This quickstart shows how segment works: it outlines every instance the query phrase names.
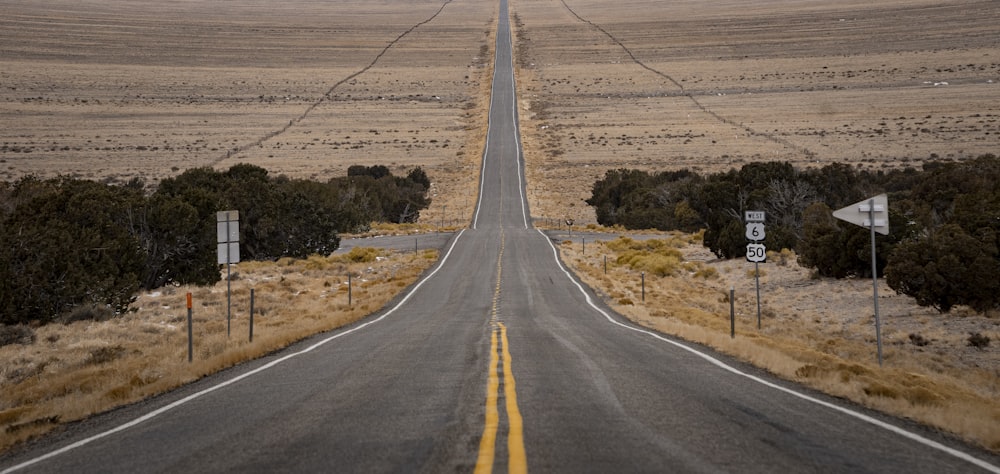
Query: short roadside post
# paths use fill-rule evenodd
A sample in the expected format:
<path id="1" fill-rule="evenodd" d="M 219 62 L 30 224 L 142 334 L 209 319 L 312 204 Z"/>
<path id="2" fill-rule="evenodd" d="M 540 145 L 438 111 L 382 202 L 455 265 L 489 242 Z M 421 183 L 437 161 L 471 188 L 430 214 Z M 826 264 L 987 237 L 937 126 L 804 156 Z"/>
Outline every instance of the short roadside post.
<path id="1" fill-rule="evenodd" d="M 253 337 L 254 315 L 254 309 L 255 293 L 254 288 L 250 288 L 250 298 L 249 321 L 249 342 L 253 342 Z"/>
<path id="2" fill-rule="evenodd" d="M 856 225 L 870 229 L 871 247 L 871 266 L 873 282 L 874 310 L 876 332 L 878 363 L 882 366 L 882 344 L 880 324 L 876 259 L 876 245 L 875 236 L 876 232 L 885 235 L 889 235 L 888 202 L 886 194 L 881 194 L 853 204 L 833 212 L 834 217 Z"/>
<path id="3" fill-rule="evenodd" d="M 193 323 L 192 318 L 192 295 L 189 291 L 186 295 L 187 317 L 188 343 L 188 359 L 189 363 L 193 361 L 193 331 L 192 327 Z"/>
<path id="4" fill-rule="evenodd" d="M 747 246 L 747 260 L 754 263 L 755 273 L 755 282 L 757 302 L 757 327 L 761 330 L 761 305 L 759 277 L 759 263 L 766 261 L 766 247 L 762 242 L 765 238 L 765 230 L 764 225 L 765 215 L 764 211 L 745 211 L 746 231 L 746 239 L 751 242 Z"/>
<path id="5" fill-rule="evenodd" d="M 731 338 L 735 338 L 735 287 L 731 286 L 729 294 L 730 309 L 731 331 Z"/>
<path id="6" fill-rule="evenodd" d="M 642 292 L 641 293 L 642 297 L 642 301 L 645 301 L 645 271 L 641 272 L 641 288 Z"/>

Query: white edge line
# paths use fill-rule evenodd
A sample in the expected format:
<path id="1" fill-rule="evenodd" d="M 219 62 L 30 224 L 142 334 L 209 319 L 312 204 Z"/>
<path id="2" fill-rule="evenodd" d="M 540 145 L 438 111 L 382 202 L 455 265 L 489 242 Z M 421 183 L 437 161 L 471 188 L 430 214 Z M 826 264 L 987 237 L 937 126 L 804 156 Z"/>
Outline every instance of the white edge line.
<path id="1" fill-rule="evenodd" d="M 475 211 L 471 227 L 474 231 L 477 228 L 479 216 L 482 204 L 485 184 L 485 178 L 487 158 L 490 142 L 490 133 L 492 129 L 492 122 L 493 100 L 495 90 L 496 78 L 496 61 L 498 50 L 494 50 L 494 72 L 491 78 L 491 88 L 489 106 L 487 116 L 488 119 L 486 139 L 482 155 L 481 173 L 480 180 L 479 194 Z"/>
<path id="2" fill-rule="evenodd" d="M 741 371 L 717 359 L 684 344 L 669 339 L 651 331 L 625 324 L 614 319 L 605 311 L 596 305 L 583 287 L 561 263 L 556 248 L 542 231 L 538 230 L 552 249 L 555 260 L 560 269 L 584 296 L 587 303 L 611 323 L 626 329 L 647 335 L 680 348 L 693 354 L 724 370 L 793 396 L 842 413 L 887 430 L 931 448 L 936 449 L 977 466 L 985 470 L 996 474 L 1000 474 L 1000 467 L 988 463 L 975 457 L 919 435 L 861 413 L 816 398 L 773 383 L 750 374 Z"/>
<path id="3" fill-rule="evenodd" d="M 491 99 L 488 114 L 488 120 L 486 141 L 483 151 L 482 158 L 480 184 L 479 194 L 471 228 L 474 230 L 477 228 L 478 220 L 482 204 L 483 196 L 483 190 L 485 183 L 485 179 L 487 155 L 489 147 L 490 133 L 492 126 L 492 85 L 491 88 Z"/>
<path id="4" fill-rule="evenodd" d="M 527 205 L 522 178 L 523 167 L 522 150 L 520 141 L 519 124 L 517 108 L 516 80 L 514 75 L 513 50 L 512 35 L 510 34 L 509 19 L 509 12 L 508 14 L 508 49 L 510 50 L 511 90 L 512 104 L 511 115 L 515 133 L 514 134 L 518 183 L 518 188 L 522 210 L 522 217 L 524 228 L 529 230 Z"/>
<path id="5" fill-rule="evenodd" d="M 421 286 L 436 274 L 444 265 L 465 229 L 458 233 L 445 255 L 441 260 L 436 268 L 412 288 L 400 302 L 377 318 L 345 331 L 335 334 L 312 345 L 300 351 L 284 356 L 252 370 L 183 398 L 109 430 L 105 431 L 11 467 L 4 469 L 0 474 L 8 474 L 60 455 L 95 441 L 138 425 L 198 398 L 215 391 L 262 372 L 296 356 L 308 353 L 338 338 L 355 332 L 381 321 L 397 310 L 411 298 Z"/>

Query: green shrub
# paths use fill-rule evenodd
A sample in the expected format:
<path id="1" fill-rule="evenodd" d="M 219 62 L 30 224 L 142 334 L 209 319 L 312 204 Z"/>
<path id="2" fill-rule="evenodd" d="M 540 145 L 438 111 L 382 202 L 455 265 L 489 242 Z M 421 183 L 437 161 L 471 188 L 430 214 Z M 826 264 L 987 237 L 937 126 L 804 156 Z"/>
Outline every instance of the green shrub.
<path id="1" fill-rule="evenodd" d="M 29 326 L 21 324 L 15 325 L 0 325 L 0 347 L 12 344 L 30 345 L 34 343 L 36 339 L 35 331 Z"/>
<path id="2" fill-rule="evenodd" d="M 700 176 L 688 171 L 657 173 L 626 169 L 610 170 L 594 184 L 588 204 L 594 207 L 599 222 L 607 226 L 669 230 L 702 230 L 701 243 L 720 258 L 744 257 L 746 247 L 744 211 L 763 210 L 767 215 L 765 244 L 768 248 L 794 251 L 801 266 L 814 269 L 815 277 L 870 277 L 872 272 L 870 231 L 832 218 L 832 211 L 882 191 L 890 195 L 889 217 L 890 235 L 876 237 L 875 275 L 886 275 L 891 287 L 943 312 L 958 304 L 967 305 L 982 313 L 1000 306 L 1000 206 L 1000 160 L 994 155 L 984 155 L 974 159 L 950 162 L 926 162 L 920 170 L 911 168 L 875 172 L 858 170 L 846 164 L 833 164 L 817 169 L 796 170 L 788 163 L 772 162 L 750 163 L 737 170 Z M 608 244 L 613 250 L 654 250 L 646 245 L 623 239 Z M 792 255 L 781 254 L 777 263 L 784 264 Z"/>
<path id="3" fill-rule="evenodd" d="M 373 220 L 413 222 L 430 202 L 426 195 L 430 179 L 417 167 L 405 177 L 392 176 L 385 167 L 351 167 L 352 175 L 324 183 L 270 176 L 266 168 L 238 163 L 225 172 L 205 167 L 188 170 L 175 177 L 162 180 L 153 195 L 146 196 L 141 180 L 117 186 L 70 178 L 42 180 L 28 176 L 14 183 L 0 182 L 0 324 L 105 318 L 126 313 L 139 288 L 151 289 L 171 283 L 209 285 L 221 280 L 216 257 L 216 212 L 233 209 L 240 212 L 240 260 L 275 260 L 285 257 L 305 258 L 312 254 L 329 255 L 339 246 L 338 232 L 368 227 Z"/>
<path id="4" fill-rule="evenodd" d="M 976 348 L 982 350 L 989 346 L 990 342 L 990 338 L 979 333 L 970 333 L 968 340 L 968 346 Z"/>

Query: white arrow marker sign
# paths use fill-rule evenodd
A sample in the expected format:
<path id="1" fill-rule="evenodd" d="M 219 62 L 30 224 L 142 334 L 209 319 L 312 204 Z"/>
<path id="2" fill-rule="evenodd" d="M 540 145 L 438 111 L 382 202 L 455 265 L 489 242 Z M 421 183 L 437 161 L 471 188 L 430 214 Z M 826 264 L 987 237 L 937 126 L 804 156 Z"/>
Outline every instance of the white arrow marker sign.
<path id="1" fill-rule="evenodd" d="M 881 194 L 873 197 L 845 207 L 833 212 L 833 216 L 844 221 L 866 228 L 872 228 L 872 214 L 874 214 L 874 231 L 885 236 L 889 234 L 888 202 L 886 194 Z"/>

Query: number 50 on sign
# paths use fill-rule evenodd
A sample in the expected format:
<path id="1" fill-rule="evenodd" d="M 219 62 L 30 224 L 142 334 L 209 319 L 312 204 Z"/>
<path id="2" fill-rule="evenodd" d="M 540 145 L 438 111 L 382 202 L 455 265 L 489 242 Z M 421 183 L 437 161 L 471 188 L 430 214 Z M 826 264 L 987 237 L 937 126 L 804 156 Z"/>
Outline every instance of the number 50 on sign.
<path id="1" fill-rule="evenodd" d="M 766 261 L 766 247 L 762 244 L 752 243 L 747 245 L 746 252 L 746 257 L 748 261 L 753 262 L 758 262 L 758 263 Z"/>

